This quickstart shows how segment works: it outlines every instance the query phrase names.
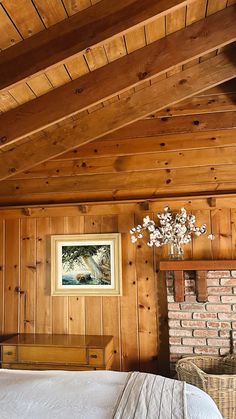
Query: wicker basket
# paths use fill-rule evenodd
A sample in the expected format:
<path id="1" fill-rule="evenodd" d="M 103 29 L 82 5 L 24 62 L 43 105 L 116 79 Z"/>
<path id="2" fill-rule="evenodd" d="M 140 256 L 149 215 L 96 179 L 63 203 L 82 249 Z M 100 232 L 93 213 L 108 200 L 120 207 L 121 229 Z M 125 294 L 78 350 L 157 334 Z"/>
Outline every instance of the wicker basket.
<path id="1" fill-rule="evenodd" d="M 188 383 L 196 386 L 203 390 L 213 398 L 219 409 L 224 419 L 236 419 L 236 355 L 230 355 L 226 357 L 210 356 L 203 356 L 187 357 L 182 359 L 177 362 L 176 368 L 179 380 L 185 381 Z"/>

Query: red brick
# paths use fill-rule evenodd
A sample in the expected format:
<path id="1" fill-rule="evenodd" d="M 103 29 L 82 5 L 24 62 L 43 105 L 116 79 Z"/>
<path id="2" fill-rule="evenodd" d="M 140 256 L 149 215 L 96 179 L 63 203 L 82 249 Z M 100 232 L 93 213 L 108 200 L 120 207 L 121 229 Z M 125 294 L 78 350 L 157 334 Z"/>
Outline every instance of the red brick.
<path id="1" fill-rule="evenodd" d="M 229 330 L 221 330 L 219 333 L 220 337 L 229 338 L 230 338 L 230 334 L 231 334 Z"/>
<path id="2" fill-rule="evenodd" d="M 221 297 L 222 303 L 236 303 L 236 295 L 233 295 L 229 296 L 223 296 Z"/>
<path id="3" fill-rule="evenodd" d="M 206 345 L 206 339 L 200 338 L 183 338 L 183 345 L 188 345 L 197 346 Z"/>
<path id="4" fill-rule="evenodd" d="M 211 295 L 227 294 L 231 295 L 232 293 L 232 288 L 230 287 L 208 287 L 208 293 Z"/>
<path id="5" fill-rule="evenodd" d="M 214 296 L 216 295 L 212 296 L 208 296 L 208 302 L 213 303 L 217 303 L 221 301 L 220 296 Z"/>
<path id="6" fill-rule="evenodd" d="M 209 320 L 218 318 L 217 317 L 217 314 L 215 313 L 203 312 L 205 313 L 202 312 L 198 313 L 194 313 L 193 315 L 193 319 L 205 319 Z"/>
<path id="7" fill-rule="evenodd" d="M 232 322 L 232 328 L 236 330 L 236 322 Z"/>
<path id="8" fill-rule="evenodd" d="M 184 354 L 188 355 L 186 354 L 192 354 L 193 352 L 193 348 L 189 346 L 174 346 L 170 347 L 170 353 Z"/>
<path id="9" fill-rule="evenodd" d="M 188 303 L 196 303 L 196 295 L 186 295 L 185 298 L 185 302 Z"/>
<path id="10" fill-rule="evenodd" d="M 195 303 L 191 304 L 187 303 L 181 303 L 181 310 L 186 311 L 204 311 L 205 309 L 205 308 L 204 304 L 200 303 Z"/>
<path id="11" fill-rule="evenodd" d="M 207 323 L 207 327 L 211 328 L 220 329 L 231 329 L 231 323 L 229 322 L 218 322 L 210 321 L 208 322 Z"/>
<path id="12" fill-rule="evenodd" d="M 218 337 L 218 331 L 216 330 L 211 330 L 207 329 L 203 330 L 199 329 L 201 330 L 195 330 L 193 331 L 193 335 L 197 337 Z"/>
<path id="13" fill-rule="evenodd" d="M 227 271 L 208 271 L 207 277 L 210 278 L 216 278 L 229 277 L 230 275 L 230 271 L 228 270 L 229 271 L 225 270 Z"/>
<path id="14" fill-rule="evenodd" d="M 216 346 L 223 347 L 229 347 L 230 345 L 230 343 L 228 339 L 223 339 L 217 338 L 219 339 L 217 339 L 211 338 L 207 339 L 207 341 L 208 346 L 218 347 Z"/>
<path id="15" fill-rule="evenodd" d="M 205 347 L 195 347 L 194 349 L 194 353 L 197 354 L 201 355 L 201 354 L 218 355 L 219 351 L 219 349 L 217 348 L 208 347 L 204 346 Z"/>
<path id="16" fill-rule="evenodd" d="M 192 313 L 190 312 L 182 312 L 184 311 L 172 312 L 171 311 L 168 313 L 168 317 L 171 319 L 191 319 L 192 317 Z"/>
<path id="17" fill-rule="evenodd" d="M 169 328 L 180 328 L 181 326 L 180 321 L 178 320 L 169 320 Z"/>
<path id="18" fill-rule="evenodd" d="M 226 286 L 236 286 L 236 277 L 234 278 L 222 278 L 220 281 L 221 285 Z"/>
<path id="19" fill-rule="evenodd" d="M 192 330 L 180 329 L 170 329 L 169 331 L 169 335 L 172 336 L 187 337 L 191 337 L 192 335 Z"/>
<path id="20" fill-rule="evenodd" d="M 232 306 L 232 310 L 235 311 L 236 311 L 236 304 Z"/>
<path id="21" fill-rule="evenodd" d="M 181 355 L 170 354 L 170 361 L 173 362 L 177 362 L 181 357 Z"/>
<path id="22" fill-rule="evenodd" d="M 233 288 L 233 293 L 236 294 L 236 287 Z"/>
<path id="23" fill-rule="evenodd" d="M 172 311 L 176 310 L 180 310 L 180 304 L 176 303 L 169 303 L 168 306 L 168 310 Z"/>
<path id="24" fill-rule="evenodd" d="M 206 306 L 206 310 L 212 312 L 231 312 L 231 305 L 221 304 L 207 304 Z"/>
<path id="25" fill-rule="evenodd" d="M 234 277 L 236 277 L 236 271 L 234 270 L 231 271 L 231 276 Z"/>
<path id="26" fill-rule="evenodd" d="M 210 286 L 219 286 L 220 282 L 220 279 L 218 278 L 208 278 L 207 281 L 207 285 Z"/>
<path id="27" fill-rule="evenodd" d="M 181 338 L 177 337 L 170 337 L 169 340 L 170 345 L 181 345 Z"/>
<path id="28" fill-rule="evenodd" d="M 232 313 L 232 312 L 230 313 L 218 313 L 218 318 L 221 320 L 231 321 L 232 320 L 236 320 L 236 313 Z"/>
<path id="29" fill-rule="evenodd" d="M 220 355 L 225 355 L 223 356 L 228 355 L 229 355 L 230 352 L 228 348 L 220 348 Z"/>
<path id="30" fill-rule="evenodd" d="M 206 322 L 204 321 L 183 320 L 181 322 L 182 327 L 193 328 L 204 328 L 206 324 Z"/>

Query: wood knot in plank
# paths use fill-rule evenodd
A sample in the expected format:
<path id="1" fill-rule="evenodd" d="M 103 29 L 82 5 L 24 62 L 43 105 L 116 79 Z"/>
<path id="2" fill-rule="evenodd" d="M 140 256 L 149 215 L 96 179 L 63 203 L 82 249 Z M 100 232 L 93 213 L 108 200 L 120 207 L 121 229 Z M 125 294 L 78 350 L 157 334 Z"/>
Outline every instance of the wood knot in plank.
<path id="1" fill-rule="evenodd" d="M 179 82 L 180 85 L 182 85 L 186 83 L 187 83 L 187 79 L 181 79 Z"/>
<path id="2" fill-rule="evenodd" d="M 31 210 L 30 208 L 22 208 L 22 213 L 27 216 L 30 216 L 32 211 Z"/>
<path id="3" fill-rule="evenodd" d="M 86 205 L 79 205 L 79 209 L 81 212 L 85 214 L 88 213 L 88 206 Z"/>
<path id="4" fill-rule="evenodd" d="M 85 90 L 82 88 L 76 88 L 75 90 L 75 94 L 80 94 Z"/>
<path id="5" fill-rule="evenodd" d="M 7 141 L 7 137 L 6 136 L 2 136 L 1 138 L 0 136 L 0 144 L 5 144 Z"/>
<path id="6" fill-rule="evenodd" d="M 139 72 L 138 74 L 138 78 L 139 80 L 143 80 L 148 76 L 148 72 Z"/>

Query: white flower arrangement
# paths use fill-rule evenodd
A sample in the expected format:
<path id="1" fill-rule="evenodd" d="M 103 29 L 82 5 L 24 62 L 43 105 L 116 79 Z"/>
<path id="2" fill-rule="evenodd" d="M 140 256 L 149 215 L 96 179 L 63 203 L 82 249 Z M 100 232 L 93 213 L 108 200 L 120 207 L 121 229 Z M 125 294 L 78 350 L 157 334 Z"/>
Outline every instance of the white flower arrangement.
<path id="1" fill-rule="evenodd" d="M 181 208 L 179 212 L 173 214 L 170 208 L 166 206 L 163 212 L 157 214 L 159 221 L 159 226 L 148 216 L 144 217 L 142 225 L 138 225 L 130 230 L 131 238 L 132 243 L 136 243 L 138 239 L 144 238 L 144 231 L 146 230 L 149 235 L 149 239 L 146 244 L 151 247 L 155 246 L 158 247 L 168 244 L 178 247 L 181 249 L 183 245 L 189 243 L 192 239 L 192 235 L 199 236 L 205 234 L 207 230 L 206 224 L 203 224 L 199 227 L 195 226 L 196 218 L 193 214 L 187 214 L 186 208 Z M 208 237 L 210 240 L 214 240 L 214 235 L 209 233 Z"/>

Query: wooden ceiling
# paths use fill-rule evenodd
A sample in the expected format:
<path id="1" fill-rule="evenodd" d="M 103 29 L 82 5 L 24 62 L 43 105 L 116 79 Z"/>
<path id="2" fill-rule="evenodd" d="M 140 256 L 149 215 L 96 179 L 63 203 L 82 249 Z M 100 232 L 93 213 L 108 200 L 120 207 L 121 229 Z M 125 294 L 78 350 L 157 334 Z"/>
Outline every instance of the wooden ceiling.
<path id="1" fill-rule="evenodd" d="M 159 197 L 232 194 L 236 194 L 236 24 L 236 0 L 121 0 L 20 0 L 6 0 L 2 0 L 0 7 L 0 205 L 19 205 L 140 199 L 155 199 Z"/>

